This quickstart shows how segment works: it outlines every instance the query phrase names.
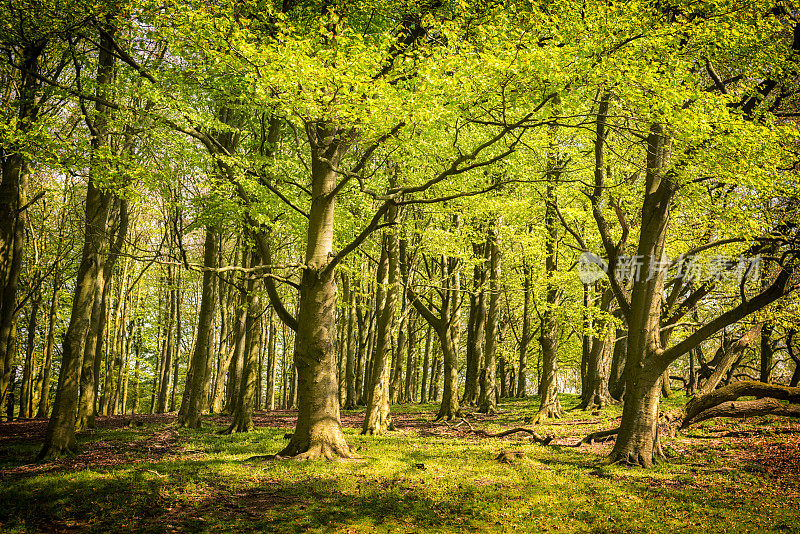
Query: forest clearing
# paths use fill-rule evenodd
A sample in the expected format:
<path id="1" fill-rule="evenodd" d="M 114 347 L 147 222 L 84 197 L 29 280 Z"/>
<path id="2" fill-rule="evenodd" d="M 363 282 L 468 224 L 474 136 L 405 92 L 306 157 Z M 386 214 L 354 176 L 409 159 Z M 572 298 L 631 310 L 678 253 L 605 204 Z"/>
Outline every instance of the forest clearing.
<path id="1" fill-rule="evenodd" d="M 798 532 L 798 444 L 800 433 L 800 6 L 786 0 L 413 0 L 8 0 L 0 8 L 0 516 L 13 531 L 333 531 Z"/>
<path id="2" fill-rule="evenodd" d="M 203 431 L 175 428 L 174 414 L 100 417 L 97 429 L 79 437 L 80 452 L 72 458 L 40 464 L 25 463 L 36 454 L 44 421 L 14 423 L 0 428 L 0 474 L 5 482 L 0 493 L 0 524 L 5 532 L 45 531 L 50 532 L 222 532 L 543 532 L 628 533 L 707 532 L 711 523 L 718 532 L 797 532 L 800 527 L 800 443 L 800 425 L 795 421 L 761 417 L 707 421 L 665 442 L 670 462 L 650 471 L 598 465 L 611 445 L 605 442 L 572 447 L 588 432 L 603 429 L 619 421 L 620 407 L 609 407 L 592 416 L 572 410 L 565 419 L 537 430 L 558 436 L 551 445 L 534 444 L 522 434 L 499 439 L 476 436 L 469 427 L 498 431 L 524 424 L 538 408 L 537 398 L 503 401 L 498 415 L 467 414 L 468 424 L 432 422 L 435 405 L 402 405 L 395 412 L 398 430 L 379 437 L 357 436 L 364 411 L 343 413 L 345 434 L 363 461 L 330 463 L 273 461 L 251 458 L 281 448 L 297 414 L 286 410 L 255 413 L 256 430 L 246 434 L 218 435 L 231 418 L 209 417 Z M 507 463 L 495 460 L 501 451 L 520 451 L 524 456 Z M 563 395 L 562 402 L 568 410 L 579 402 L 577 396 Z M 672 408 L 684 399 L 677 395 L 667 403 Z"/>

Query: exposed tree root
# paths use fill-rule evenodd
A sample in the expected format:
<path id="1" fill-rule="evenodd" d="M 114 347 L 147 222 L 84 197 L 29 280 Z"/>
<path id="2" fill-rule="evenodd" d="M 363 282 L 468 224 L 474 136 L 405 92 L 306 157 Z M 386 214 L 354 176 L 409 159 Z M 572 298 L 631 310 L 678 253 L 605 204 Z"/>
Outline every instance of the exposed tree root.
<path id="1" fill-rule="evenodd" d="M 563 410 L 559 404 L 549 404 L 544 407 L 540 409 L 530 422 L 534 425 L 543 423 L 549 419 L 560 419 L 563 415 Z"/>
<path id="2" fill-rule="evenodd" d="M 535 442 L 545 445 L 549 445 L 555 437 L 552 435 L 542 436 L 532 429 L 523 427 L 517 427 L 495 433 L 491 433 L 481 429 L 474 429 L 470 423 L 466 419 L 462 418 L 460 422 L 454 426 L 458 426 L 463 423 L 467 424 L 471 432 L 484 437 L 495 438 L 503 437 L 521 432 L 528 433 Z"/>
<path id="3" fill-rule="evenodd" d="M 45 450 L 43 450 L 37 455 L 36 460 L 37 462 L 41 462 L 57 460 L 65 457 L 74 456 L 77 452 L 74 447 L 75 446 L 59 448 L 51 446 Z"/>
<path id="4" fill-rule="evenodd" d="M 266 460 L 283 460 L 306 461 L 318 460 L 337 461 L 348 461 L 357 462 L 366 461 L 366 459 L 353 455 L 349 447 L 346 448 L 325 442 L 319 442 L 311 445 L 306 451 L 298 451 L 291 443 L 279 453 L 272 455 L 264 455 L 249 457 L 245 461 Z"/>
<path id="5" fill-rule="evenodd" d="M 451 421 L 458 418 L 462 417 L 462 413 L 460 410 L 454 411 L 448 410 L 446 411 L 440 411 L 434 420 L 434 422 L 443 421 L 441 420 L 447 421 Z"/>
<path id="6" fill-rule="evenodd" d="M 620 454 L 612 454 L 601 462 L 601 465 L 626 465 L 632 467 L 650 468 L 661 461 L 663 459 L 663 455 L 658 455 L 654 454 L 652 459 L 638 453 L 630 452 L 632 453 Z"/>
<path id="7" fill-rule="evenodd" d="M 235 421 L 228 427 L 218 432 L 218 434 L 223 435 L 229 435 L 235 433 L 243 433 L 252 431 L 255 427 L 251 419 L 250 421 Z"/>
<path id="8" fill-rule="evenodd" d="M 589 434 L 580 441 L 576 446 L 579 446 L 583 444 L 591 444 L 595 442 L 605 442 L 615 438 L 619 431 L 619 427 L 611 429 L 602 431 L 593 432 Z"/>
<path id="9" fill-rule="evenodd" d="M 590 410 L 599 410 L 605 407 L 615 404 L 617 402 L 608 394 L 604 395 L 598 394 L 594 394 L 589 398 L 581 402 L 577 407 L 573 408 L 575 410 L 589 411 Z"/>
<path id="10" fill-rule="evenodd" d="M 615 448 L 601 463 L 601 465 L 614 465 L 619 464 L 634 467 L 650 468 L 664 460 L 665 456 L 661 444 L 659 428 L 657 424 L 655 431 L 653 438 L 652 451 L 651 455 L 646 454 L 648 448 L 632 443 L 631 446 L 619 451 Z M 610 432 L 619 429 L 612 429 Z"/>

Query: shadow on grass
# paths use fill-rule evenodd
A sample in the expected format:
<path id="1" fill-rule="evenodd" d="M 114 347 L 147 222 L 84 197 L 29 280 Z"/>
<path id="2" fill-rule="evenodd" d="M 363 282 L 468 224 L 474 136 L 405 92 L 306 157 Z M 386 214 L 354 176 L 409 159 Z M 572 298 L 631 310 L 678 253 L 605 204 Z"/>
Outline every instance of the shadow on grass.
<path id="1" fill-rule="evenodd" d="M 388 523 L 424 528 L 446 525 L 458 529 L 474 527 L 470 522 L 481 518 L 480 504 L 469 491 L 455 491 L 439 497 L 427 488 L 424 481 L 408 479 L 394 480 L 356 475 L 357 481 L 344 488 L 336 478 L 318 478 L 309 472 L 310 477 L 302 480 L 288 480 L 272 470 L 280 465 L 270 462 L 252 464 L 253 479 L 245 481 L 227 476 L 223 468 L 231 461 L 211 460 L 207 461 L 176 461 L 121 470 L 102 470 L 65 473 L 57 478 L 38 476 L 16 481 L 14 485 L 0 489 L 0 528 L 30 531 L 155 532 L 253 531 L 298 533 L 313 530 L 334 530 L 345 525 L 380 525 Z M 302 472 L 307 467 L 297 464 L 279 467 Z"/>

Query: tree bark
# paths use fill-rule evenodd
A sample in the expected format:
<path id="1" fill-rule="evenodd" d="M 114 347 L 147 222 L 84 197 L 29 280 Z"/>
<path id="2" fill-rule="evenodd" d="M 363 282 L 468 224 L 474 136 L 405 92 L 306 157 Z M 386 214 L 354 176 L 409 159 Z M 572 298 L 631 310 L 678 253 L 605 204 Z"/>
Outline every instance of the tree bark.
<path id="1" fill-rule="evenodd" d="M 530 271 L 529 267 L 523 266 L 523 281 L 524 301 L 523 306 L 522 329 L 519 347 L 519 362 L 518 379 L 516 395 L 519 399 L 527 396 L 528 353 L 533 334 L 531 331 L 531 309 L 532 288 Z"/>
<path id="2" fill-rule="evenodd" d="M 60 278 L 61 274 L 58 263 L 56 264 L 53 277 L 53 292 L 48 315 L 48 326 L 44 352 L 44 361 L 41 374 L 41 390 L 36 418 L 46 418 L 49 407 L 49 401 L 52 361 L 55 339 L 55 330 L 58 311 L 59 297 L 61 286 L 61 282 Z"/>
<path id="3" fill-rule="evenodd" d="M 205 232 L 204 249 L 204 270 L 202 280 L 202 291 L 196 338 L 190 366 L 193 370 L 191 377 L 187 377 L 186 392 L 179 412 L 178 425 L 193 428 L 201 428 L 202 400 L 208 366 L 210 336 L 214 318 L 214 312 L 216 305 L 216 280 L 213 270 L 217 265 L 217 254 L 219 229 L 215 227 L 207 227 Z"/>
<path id="4" fill-rule="evenodd" d="M 670 143 L 661 125 L 653 123 L 647 141 L 647 159 L 645 193 L 641 214 L 642 225 L 636 255 L 642 262 L 640 276 L 634 280 L 631 296 L 628 334 L 627 359 L 625 369 L 626 395 L 619 435 L 608 461 L 650 467 L 663 457 L 658 436 L 658 409 L 660 396 L 661 378 L 666 366 L 659 362 L 661 351 L 661 339 L 660 318 L 665 274 L 663 270 L 653 270 L 651 264 L 662 261 L 669 218 L 669 207 L 677 187 L 673 177 L 665 172 Z"/>
<path id="5" fill-rule="evenodd" d="M 334 171 L 349 147 L 339 138 L 335 127 L 326 123 L 308 123 L 307 132 L 311 147 L 312 202 L 309 216 L 305 262 L 301 282 L 294 357 L 298 380 L 297 388 L 299 409 L 295 430 L 289 443 L 278 455 L 302 459 L 350 457 L 351 451 L 344 437 L 341 426 L 334 341 L 336 301 L 335 269 L 327 268 L 333 253 L 334 219 L 336 176 Z"/>
<path id="6" fill-rule="evenodd" d="M 37 324 L 38 312 L 41 302 L 41 295 L 38 290 L 32 297 L 28 320 L 27 333 L 26 353 L 23 368 L 23 374 L 20 392 L 20 407 L 19 418 L 31 418 L 33 414 L 34 390 L 33 384 L 35 367 L 34 352 L 35 336 Z"/>
<path id="7" fill-rule="evenodd" d="M 400 271 L 398 238 L 395 229 L 391 228 L 384 232 L 381 257 L 377 273 L 377 318 L 376 329 L 377 341 L 372 360 L 372 366 L 366 411 L 361 434 L 380 435 L 389 430 L 391 424 L 389 411 L 391 339 L 395 328 L 395 320 L 399 287 L 399 275 Z M 397 207 L 392 207 L 385 215 L 386 224 L 394 224 L 397 219 Z"/>
<path id="8" fill-rule="evenodd" d="M 430 363 L 430 359 L 432 340 L 432 327 L 429 325 L 427 329 L 427 334 L 425 340 L 425 350 L 423 359 L 420 395 L 420 403 L 424 404 L 428 402 L 428 388 Z"/>
<path id="9" fill-rule="evenodd" d="M 467 328 L 465 388 L 462 404 L 472 406 L 479 404 L 479 383 L 481 376 L 480 369 L 484 368 L 484 348 L 486 337 L 485 333 L 486 313 L 486 298 L 483 286 L 486 278 L 486 266 L 481 264 L 476 264 L 473 269 L 473 285 L 470 297 L 470 307 Z M 489 248 L 485 243 L 473 243 L 473 256 L 485 259 Z"/>
<path id="10" fill-rule="evenodd" d="M 534 418 L 534 423 L 542 422 L 549 418 L 558 418 L 564 414 L 559 400 L 557 375 L 558 369 L 559 327 L 557 316 L 558 298 L 558 288 L 553 279 L 557 270 L 557 260 L 558 226 L 556 208 L 556 185 L 559 179 L 561 162 L 556 146 L 555 133 L 557 127 L 552 127 L 551 134 L 547 175 L 545 218 L 546 241 L 545 248 L 546 303 L 541 314 L 540 337 L 542 356 L 542 375 L 539 388 L 540 398 L 540 405 L 538 413 Z"/>
<path id="11" fill-rule="evenodd" d="M 612 336 L 615 330 L 605 315 L 595 321 L 595 327 L 599 333 L 598 337 L 590 338 L 589 351 L 583 384 L 582 399 L 579 407 L 584 410 L 595 409 L 600 409 L 612 403 L 612 399 L 609 391 L 609 366 L 614 346 Z M 608 288 L 601 294 L 599 310 L 603 313 L 607 314 L 613 301 L 613 292 Z"/>
<path id="12" fill-rule="evenodd" d="M 496 394 L 497 386 L 495 375 L 497 364 L 497 349 L 499 333 L 500 292 L 501 255 L 496 228 L 489 231 L 489 238 L 487 244 L 490 259 L 489 276 L 489 305 L 486 317 L 485 338 L 485 362 L 481 378 L 483 382 L 480 389 L 479 412 L 484 413 L 495 413 L 497 409 L 496 402 Z"/>
<path id="13" fill-rule="evenodd" d="M 108 129 L 108 117 L 110 110 L 98 100 L 95 108 L 97 113 L 93 124 L 92 153 L 92 160 L 86 199 L 85 236 L 81 261 L 76 278 L 70 322 L 63 343 L 62 359 L 53 410 L 47 428 L 44 445 L 37 458 L 42 459 L 56 457 L 73 449 L 75 444 L 75 421 L 84 348 L 96 293 L 97 278 L 100 274 L 101 258 L 108 241 L 106 230 L 112 194 L 99 190 L 96 183 L 105 156 L 101 153 L 109 146 Z M 109 32 L 102 32 L 97 77 L 97 89 L 99 96 L 104 97 L 113 78 L 114 60 L 110 38 L 114 31 L 112 27 Z"/>
<path id="14" fill-rule="evenodd" d="M 357 370 L 356 361 L 356 343 L 360 343 L 361 339 L 357 335 L 355 331 L 356 315 L 355 307 L 356 303 L 355 298 L 355 293 L 350 287 L 349 277 L 345 275 L 343 279 L 345 301 L 347 302 L 347 319 L 346 334 L 347 338 L 346 345 L 347 349 L 345 367 L 345 398 L 344 409 L 353 410 L 356 406 L 356 374 Z"/>
<path id="15" fill-rule="evenodd" d="M 240 380 L 236 389 L 237 393 L 234 402 L 232 424 L 222 432 L 226 434 L 251 431 L 254 427 L 252 418 L 256 388 L 256 379 L 259 349 L 259 318 L 262 311 L 256 288 L 254 277 L 248 277 L 246 282 L 245 299 L 246 305 L 244 349 L 242 355 L 242 370 Z M 261 264 L 257 249 L 253 249 L 250 254 L 250 268 Z"/>
<path id="16" fill-rule="evenodd" d="M 416 328 L 415 320 L 416 316 L 412 310 L 409 310 L 407 321 L 408 339 L 406 366 L 406 371 L 405 384 L 402 402 L 414 402 L 415 392 L 413 388 L 416 368 L 416 351 L 417 347 Z"/>
<path id="17" fill-rule="evenodd" d="M 25 228 L 27 212 L 24 208 L 27 202 L 29 176 L 30 172 L 28 162 L 20 147 L 1 145 L 0 150 L 0 251 L 0 383 L 0 408 L 4 399 L 4 391 L 14 355 L 10 352 L 12 333 L 15 324 L 18 286 L 24 252 Z M 21 79 L 17 81 L 18 85 L 16 127 L 23 133 L 29 130 L 38 118 L 41 102 L 38 98 L 41 83 L 37 77 L 40 66 L 40 60 L 47 43 L 46 39 L 24 45 L 19 62 L 25 67 L 20 70 Z"/>

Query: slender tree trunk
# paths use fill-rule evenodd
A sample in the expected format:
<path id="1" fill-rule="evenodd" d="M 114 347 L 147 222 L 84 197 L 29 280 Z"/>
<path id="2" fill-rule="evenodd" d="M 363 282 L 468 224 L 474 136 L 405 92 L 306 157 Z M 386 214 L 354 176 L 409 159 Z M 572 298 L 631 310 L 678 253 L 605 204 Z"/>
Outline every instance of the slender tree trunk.
<path id="1" fill-rule="evenodd" d="M 176 393 L 178 381 L 181 349 L 182 333 L 181 311 L 182 303 L 181 276 L 180 272 L 176 268 L 175 281 L 175 320 L 174 335 L 173 354 L 172 358 L 173 362 L 173 369 L 171 375 L 171 385 L 169 397 L 169 412 L 176 410 Z"/>
<path id="2" fill-rule="evenodd" d="M 379 435 L 389 430 L 391 422 L 389 412 L 391 339 L 394 329 L 399 286 L 399 251 L 397 235 L 394 228 L 387 230 L 383 237 L 382 252 L 376 281 L 378 290 L 377 305 L 376 347 L 372 360 L 372 368 L 366 413 L 360 434 Z M 397 208 L 392 207 L 386 216 L 387 224 L 394 224 L 397 218 Z"/>
<path id="3" fill-rule="evenodd" d="M 36 418 L 42 418 L 47 417 L 49 406 L 50 383 L 51 377 L 52 359 L 55 341 L 55 331 L 58 312 L 59 297 L 61 285 L 59 265 L 57 264 L 55 268 L 53 280 L 53 293 L 48 318 L 48 328 L 44 351 L 44 361 L 42 369 L 41 391 Z"/>
<path id="4" fill-rule="evenodd" d="M 226 401 L 224 411 L 227 413 L 233 414 L 235 407 L 235 402 L 239 395 L 238 389 L 240 384 L 244 365 L 244 357 L 246 341 L 246 320 L 245 295 L 240 295 L 242 306 L 237 310 L 234 334 L 233 350 L 228 372 L 226 395 Z M 246 265 L 246 261 L 243 257 L 243 264 Z"/>
<path id="5" fill-rule="evenodd" d="M 355 292 L 350 289 L 349 284 L 349 277 L 345 275 L 343 278 L 345 300 L 347 303 L 347 324 L 346 328 L 347 342 L 346 344 L 347 348 L 345 368 L 345 398 L 344 409 L 353 410 L 356 406 L 356 392 L 357 388 L 356 377 L 357 370 L 356 361 L 356 354 L 357 350 L 355 344 L 361 342 L 360 333 L 360 328 L 358 338 L 355 331 L 356 314 L 355 307 Z"/>
<path id="6" fill-rule="evenodd" d="M 773 359 L 773 346 L 771 340 L 773 329 L 772 324 L 767 324 L 761 329 L 760 348 L 760 376 L 759 380 L 764 383 L 770 383 Z"/>
<path id="7" fill-rule="evenodd" d="M 224 304 L 220 308 L 220 319 L 219 342 L 217 353 L 217 359 L 216 376 L 213 388 L 213 392 L 210 410 L 213 413 L 219 413 L 223 411 L 225 400 L 225 382 L 228 374 L 233 353 L 229 340 L 228 340 L 230 328 L 229 326 L 230 318 L 233 314 L 229 311 L 232 307 L 232 297 L 234 293 L 228 290 L 227 285 L 221 279 L 218 288 L 221 305 L 223 302 L 223 295 L 228 294 Z"/>
<path id="8" fill-rule="evenodd" d="M 524 297 L 522 327 L 519 350 L 519 363 L 518 380 L 516 396 L 522 398 L 527 397 L 527 388 L 528 354 L 531 340 L 533 336 L 531 330 L 531 286 L 530 269 L 526 266 L 523 270 L 524 279 L 523 281 Z"/>
<path id="9" fill-rule="evenodd" d="M 141 357 L 142 343 L 141 320 L 140 318 L 137 325 L 136 348 L 135 365 L 134 369 L 133 386 L 133 399 L 131 413 L 135 414 L 139 412 L 140 402 L 140 373 Z"/>
<path id="10" fill-rule="evenodd" d="M 20 395 L 20 407 L 19 418 L 30 418 L 33 416 L 34 386 L 33 388 L 35 366 L 34 355 L 35 336 L 37 325 L 38 312 L 41 302 L 41 295 L 38 291 L 31 299 L 31 306 L 29 312 L 27 331 L 26 356 L 23 367 L 23 372 Z"/>
<path id="11" fill-rule="evenodd" d="M 406 364 L 406 368 L 405 387 L 402 400 L 404 402 L 414 402 L 415 393 L 413 387 L 414 375 L 416 368 L 416 353 L 417 345 L 415 320 L 416 316 L 410 309 L 407 321 L 408 329 L 408 342 Z"/>
<path id="12" fill-rule="evenodd" d="M 268 356 L 266 397 L 265 401 L 267 410 L 275 410 L 275 381 L 276 371 L 277 349 L 277 329 L 274 316 L 270 312 L 269 327 Z"/>
<path id="13" fill-rule="evenodd" d="M 420 396 L 420 403 L 424 404 L 428 402 L 428 384 L 429 382 L 428 375 L 430 367 L 430 360 L 432 341 L 433 336 L 432 327 L 429 325 L 427 329 L 427 333 L 425 341 L 425 349 L 422 367 L 422 372 Z"/>
<path id="14" fill-rule="evenodd" d="M 403 363 L 407 350 L 408 339 L 407 335 L 408 323 L 407 309 L 405 305 L 405 299 L 403 299 L 403 303 L 400 315 L 400 320 L 398 325 L 396 343 L 393 352 L 393 369 L 392 367 L 389 389 L 389 400 L 390 404 L 396 404 L 401 401 L 402 387 Z"/>
<path id="15" fill-rule="evenodd" d="M 110 395 L 110 364 L 113 351 L 108 341 L 114 329 L 113 313 L 115 308 L 108 310 L 112 286 L 111 281 L 105 277 L 106 270 L 104 267 L 95 302 L 95 309 L 92 314 L 92 322 L 86 344 L 86 351 L 84 355 L 84 366 L 81 377 L 82 383 L 81 397 L 79 409 L 79 421 L 85 412 L 87 415 L 87 427 L 94 425 L 94 416 L 98 413 L 107 415 Z M 100 393 L 100 374 L 105 354 L 105 379 L 103 384 L 102 393 Z M 97 313 L 97 321 L 95 324 L 95 313 Z"/>
<path id="16" fill-rule="evenodd" d="M 428 401 L 437 402 L 439 399 L 442 366 L 442 362 L 439 356 L 439 351 L 434 349 L 431 374 L 431 382 L 429 386 L 430 396 Z"/>
<path id="17" fill-rule="evenodd" d="M 216 304 L 216 281 L 213 270 L 216 266 L 219 228 L 215 227 L 208 227 L 205 232 L 204 251 L 204 266 L 208 269 L 203 272 L 201 300 L 195 345 L 191 359 L 190 366 L 193 371 L 191 377 L 187 377 L 186 392 L 180 410 L 178 425 L 193 428 L 201 428 L 202 399 L 207 377 L 210 339 Z"/>
<path id="18" fill-rule="evenodd" d="M 546 193 L 545 224 L 546 236 L 545 255 L 546 297 L 544 309 L 541 314 L 540 339 L 542 354 L 542 375 L 539 388 L 540 394 L 540 408 L 533 422 L 542 422 L 547 419 L 561 417 L 563 413 L 558 394 L 558 383 L 557 379 L 558 367 L 559 327 L 557 315 L 558 299 L 558 288 L 553 279 L 557 271 L 557 259 L 558 227 L 556 207 L 556 185 L 559 181 L 561 161 L 556 147 L 555 132 L 556 126 L 551 131 L 551 145 L 549 150 Z"/>
<path id="19" fill-rule="evenodd" d="M 473 406 L 479 403 L 479 381 L 481 377 L 481 370 L 484 366 L 484 346 L 485 340 L 486 304 L 485 292 L 483 287 L 486 275 L 486 266 L 478 264 L 473 267 L 473 290 L 470 296 L 470 306 L 467 330 L 465 389 L 462 404 Z M 487 248 L 485 243 L 473 243 L 473 256 L 485 259 Z"/>
<path id="20" fill-rule="evenodd" d="M 244 328 L 245 333 L 244 348 L 242 355 L 242 369 L 234 405 L 232 423 L 223 433 L 249 432 L 255 427 L 252 418 L 254 408 L 256 389 L 260 331 L 259 322 L 261 311 L 261 303 L 256 291 L 255 281 L 253 277 L 248 277 L 246 283 L 245 299 L 246 309 Z M 261 264 L 260 258 L 256 250 L 252 249 L 249 256 L 251 268 Z"/>
<path id="21" fill-rule="evenodd" d="M 167 264 L 167 277 L 169 288 L 168 292 L 169 298 L 169 304 L 167 321 L 165 327 L 165 336 L 162 354 L 163 354 L 156 408 L 156 413 L 165 413 L 168 408 L 168 397 L 169 393 L 173 359 L 175 355 L 175 339 L 177 307 L 177 294 L 176 287 L 177 283 L 173 266 Z"/>
<path id="22" fill-rule="evenodd" d="M 486 320 L 485 363 L 481 377 L 484 383 L 481 388 L 481 396 L 479 404 L 479 412 L 484 413 L 495 413 L 497 408 L 495 394 L 497 387 L 495 376 L 497 361 L 497 349 L 499 334 L 500 293 L 501 255 L 496 228 L 490 230 L 490 236 L 487 245 L 490 251 L 489 288 L 490 293 L 488 311 Z"/>

